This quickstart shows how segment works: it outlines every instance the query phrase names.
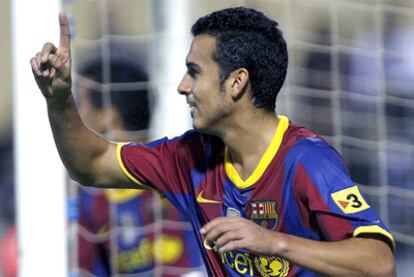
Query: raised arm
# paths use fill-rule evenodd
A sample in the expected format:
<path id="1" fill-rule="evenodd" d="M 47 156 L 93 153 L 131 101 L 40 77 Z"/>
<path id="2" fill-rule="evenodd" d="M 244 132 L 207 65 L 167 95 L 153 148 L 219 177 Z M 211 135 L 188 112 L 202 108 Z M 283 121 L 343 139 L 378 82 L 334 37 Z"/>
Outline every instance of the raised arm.
<path id="1" fill-rule="evenodd" d="M 58 47 L 49 42 L 45 43 L 41 51 L 36 54 L 30 61 L 33 73 L 38 86 L 45 98 L 47 103 L 49 119 L 57 148 L 61 158 L 71 177 L 82 184 L 103 187 L 119 187 L 120 183 L 124 187 L 137 187 L 136 184 L 132 184 L 123 173 L 117 163 L 116 154 L 116 145 L 106 140 L 86 127 L 81 120 L 75 106 L 73 96 L 71 92 L 71 67 L 70 36 L 67 16 L 63 13 L 59 13 L 60 33 L 60 42 Z"/>

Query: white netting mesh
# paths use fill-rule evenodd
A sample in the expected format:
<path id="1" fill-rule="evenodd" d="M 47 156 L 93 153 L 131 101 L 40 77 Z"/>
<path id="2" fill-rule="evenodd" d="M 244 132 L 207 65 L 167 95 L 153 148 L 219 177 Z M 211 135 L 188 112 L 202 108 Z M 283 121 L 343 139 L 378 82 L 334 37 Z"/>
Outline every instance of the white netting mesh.
<path id="1" fill-rule="evenodd" d="M 289 20 L 288 24 L 291 28 L 288 35 L 291 51 L 291 64 L 289 81 L 286 88 L 287 94 L 284 102 L 292 119 L 318 131 L 334 144 L 344 156 L 350 168 L 352 176 L 361 186 L 369 198 L 371 203 L 390 227 L 397 241 L 397 259 L 399 275 L 406 276 L 413 266 L 408 262 L 413 258 L 414 240 L 414 218 L 407 212 L 413 208 L 414 169 L 414 56 L 411 50 L 414 46 L 414 10 L 413 1 L 306 1 L 306 4 L 295 1 L 290 3 Z"/>

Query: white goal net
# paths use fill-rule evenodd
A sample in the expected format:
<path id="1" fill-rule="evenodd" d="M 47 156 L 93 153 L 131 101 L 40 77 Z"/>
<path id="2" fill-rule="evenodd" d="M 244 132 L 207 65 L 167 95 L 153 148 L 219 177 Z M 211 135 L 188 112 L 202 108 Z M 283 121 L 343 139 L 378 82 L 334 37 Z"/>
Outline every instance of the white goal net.
<path id="1" fill-rule="evenodd" d="M 260 9 L 279 22 L 288 42 L 290 53 L 290 65 L 288 79 L 278 99 L 277 108 L 280 113 L 288 115 L 291 120 L 315 130 L 333 144 L 343 155 L 348 164 L 354 180 L 360 184 L 373 206 L 390 227 L 397 242 L 396 258 L 399 276 L 405 276 L 414 269 L 412 262 L 414 258 L 414 218 L 411 212 L 414 206 L 414 2 L 409 0 L 392 1 L 310 0 L 265 0 L 235 1 L 201 0 L 182 1 L 92 0 L 84 1 L 68 0 L 63 2 L 71 19 L 77 63 L 84 61 L 92 49 L 100 49 L 104 64 L 110 60 L 110 49 L 105 45 L 120 44 L 141 50 L 143 67 L 148 71 L 148 86 L 154 91 L 157 101 L 152 107 L 153 115 L 150 136 L 175 135 L 189 127 L 186 108 L 181 109 L 184 114 L 177 114 L 179 103 L 186 105 L 175 89 L 184 70 L 184 59 L 191 40 L 189 29 L 194 19 L 213 10 L 230 6 L 243 5 Z M 154 214 L 159 216 L 159 202 L 154 208 Z M 78 269 L 76 263 L 71 263 L 73 273 Z M 72 261 L 76 260 L 76 251 L 71 252 Z M 72 236 L 78 236 L 77 228 L 73 228 Z M 157 274 L 163 275 L 161 269 Z"/>

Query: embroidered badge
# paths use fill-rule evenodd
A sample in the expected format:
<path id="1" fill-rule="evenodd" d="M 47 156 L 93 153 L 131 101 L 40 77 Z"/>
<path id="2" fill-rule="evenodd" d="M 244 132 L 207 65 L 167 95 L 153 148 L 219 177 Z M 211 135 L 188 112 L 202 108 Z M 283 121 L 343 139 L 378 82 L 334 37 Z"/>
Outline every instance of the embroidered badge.
<path id="1" fill-rule="evenodd" d="M 255 201 L 250 203 L 251 212 L 250 213 L 250 219 L 260 225 L 268 229 L 274 230 L 277 226 L 279 216 L 277 212 L 277 202 L 275 201 Z"/>

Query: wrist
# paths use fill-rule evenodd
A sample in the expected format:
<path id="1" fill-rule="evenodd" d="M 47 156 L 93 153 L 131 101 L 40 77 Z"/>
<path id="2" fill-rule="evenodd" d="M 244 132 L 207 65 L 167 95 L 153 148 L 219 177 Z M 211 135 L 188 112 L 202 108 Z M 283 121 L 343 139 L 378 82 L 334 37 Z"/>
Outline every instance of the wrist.
<path id="1" fill-rule="evenodd" d="M 54 93 L 54 95 L 52 96 L 46 97 L 46 101 L 49 109 L 57 110 L 61 110 L 66 108 L 69 104 L 73 103 L 73 98 L 72 94 L 70 90 L 66 90 L 68 91 L 62 91 L 58 93 Z"/>
<path id="2" fill-rule="evenodd" d="M 284 234 L 279 232 L 275 232 L 275 239 L 273 240 L 272 247 L 272 254 L 274 255 L 281 256 L 285 256 L 288 251 L 289 247 L 289 235 Z"/>

